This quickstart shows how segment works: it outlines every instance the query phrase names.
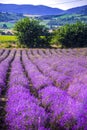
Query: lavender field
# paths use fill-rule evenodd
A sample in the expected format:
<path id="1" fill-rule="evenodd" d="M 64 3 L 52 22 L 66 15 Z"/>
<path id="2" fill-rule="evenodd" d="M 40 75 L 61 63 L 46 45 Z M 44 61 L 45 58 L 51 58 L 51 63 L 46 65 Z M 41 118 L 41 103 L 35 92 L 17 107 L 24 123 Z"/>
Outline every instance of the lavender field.
<path id="1" fill-rule="evenodd" d="M 87 130 L 87 49 L 85 48 L 83 49 L 25 49 L 20 50 L 14 49 L 1 49 L 0 52 L 0 130 Z"/>

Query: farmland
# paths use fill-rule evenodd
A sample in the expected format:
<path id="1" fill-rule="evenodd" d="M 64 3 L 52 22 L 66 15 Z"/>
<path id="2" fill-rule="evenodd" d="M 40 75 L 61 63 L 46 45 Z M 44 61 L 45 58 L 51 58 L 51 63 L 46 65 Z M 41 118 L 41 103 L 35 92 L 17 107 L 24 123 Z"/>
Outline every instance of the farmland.
<path id="1" fill-rule="evenodd" d="M 18 47 L 17 43 L 17 39 L 16 36 L 6 35 L 0 35 L 0 48 L 14 48 Z"/>
<path id="2" fill-rule="evenodd" d="M 17 41 L 16 37 L 15 36 L 5 35 L 0 35 L 0 43 L 4 43 L 11 42 L 12 43 L 13 41 L 13 43 Z"/>
<path id="3" fill-rule="evenodd" d="M 86 130 L 87 128 L 87 72 L 87 49 L 86 48 L 82 49 L 0 49 L 0 130 L 70 130 L 68 129 L 75 130 Z"/>

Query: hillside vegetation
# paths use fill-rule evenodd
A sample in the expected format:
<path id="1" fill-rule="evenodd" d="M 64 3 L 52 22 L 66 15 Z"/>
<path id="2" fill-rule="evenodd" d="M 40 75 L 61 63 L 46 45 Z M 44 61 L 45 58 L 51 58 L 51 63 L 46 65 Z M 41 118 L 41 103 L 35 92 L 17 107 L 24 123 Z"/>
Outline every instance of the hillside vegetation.
<path id="1" fill-rule="evenodd" d="M 5 22 L 12 21 L 16 21 L 22 18 L 23 18 L 25 17 L 21 14 L 16 14 L 18 13 L 14 14 L 16 13 L 10 13 L 6 12 L 2 13 L 4 12 L 0 12 L 0 22 Z"/>
<path id="2" fill-rule="evenodd" d="M 11 28 L 14 27 L 15 22 L 22 18 L 24 18 L 26 16 L 33 18 L 36 18 L 34 19 L 39 20 L 42 25 L 46 25 L 49 29 L 54 29 L 59 26 L 62 26 L 68 23 L 70 24 L 75 23 L 78 21 L 81 21 L 87 23 L 87 5 L 85 6 L 73 8 L 65 11 L 63 10 L 52 8 L 47 7 L 43 6 L 33 6 L 25 5 L 24 7 L 22 6 L 14 5 L 10 5 L 8 4 L 9 5 L 0 4 L 0 28 L 3 28 L 3 24 L 6 24 L 7 26 L 7 28 Z M 15 9 L 16 7 L 17 6 L 17 9 Z M 36 14 L 33 13 L 35 12 Z M 7 12 L 6 10 L 7 8 Z M 11 6 L 11 9 L 10 7 Z M 15 8 L 12 8 L 13 7 Z M 26 7 L 28 8 L 25 8 Z"/>
<path id="3" fill-rule="evenodd" d="M 25 16 L 22 15 L 24 14 L 20 14 L 16 13 L 18 14 L 5 12 L 0 12 L 0 29 L 12 29 L 13 28 L 15 23 L 20 19 L 24 18 Z"/>
<path id="4" fill-rule="evenodd" d="M 47 16 L 49 15 L 45 16 L 42 16 L 38 18 L 41 22 L 43 24 L 44 24 L 51 29 L 54 29 L 58 27 L 58 26 L 62 26 L 66 24 L 72 24 L 78 22 L 76 21 L 81 21 L 87 23 L 87 15 L 85 14 L 76 14 L 72 13 L 74 14 L 70 14 L 64 13 L 66 14 L 58 15 L 53 15 Z"/>

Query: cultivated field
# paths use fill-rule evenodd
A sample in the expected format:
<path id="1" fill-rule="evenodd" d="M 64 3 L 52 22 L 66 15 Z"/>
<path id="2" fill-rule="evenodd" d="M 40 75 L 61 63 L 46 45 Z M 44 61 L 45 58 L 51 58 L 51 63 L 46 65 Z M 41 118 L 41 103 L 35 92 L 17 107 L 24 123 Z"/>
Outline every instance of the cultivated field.
<path id="1" fill-rule="evenodd" d="M 10 43 L 14 42 L 13 43 L 17 41 L 16 36 L 4 35 L 0 35 L 0 43 L 5 43 L 12 42 Z"/>
<path id="2" fill-rule="evenodd" d="M 0 130 L 87 130 L 87 49 L 82 49 L 25 49 L 1 49 L 0 52 Z"/>
<path id="3" fill-rule="evenodd" d="M 0 35 L 0 48 L 14 48 L 18 46 L 17 44 L 17 40 L 16 36 L 6 35 Z"/>

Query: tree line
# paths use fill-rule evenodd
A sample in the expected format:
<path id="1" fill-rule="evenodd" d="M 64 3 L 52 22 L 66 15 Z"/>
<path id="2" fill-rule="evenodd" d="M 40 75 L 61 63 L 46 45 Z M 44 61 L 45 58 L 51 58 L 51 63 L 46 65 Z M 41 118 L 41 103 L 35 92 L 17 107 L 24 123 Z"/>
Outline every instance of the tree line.
<path id="1" fill-rule="evenodd" d="M 15 33 L 16 37 L 17 36 L 19 43 L 26 46 L 26 47 L 33 48 L 46 48 L 51 47 L 52 43 L 53 44 L 58 46 L 60 43 L 61 45 L 61 47 L 64 48 L 70 48 L 83 47 L 87 47 L 87 24 L 82 22 L 78 22 L 73 24 L 67 24 L 63 26 L 59 27 L 52 32 L 49 32 L 49 29 L 39 23 L 39 21 L 33 19 L 25 18 L 23 19 L 22 19 L 15 24 L 15 29 L 14 27 Z"/>

